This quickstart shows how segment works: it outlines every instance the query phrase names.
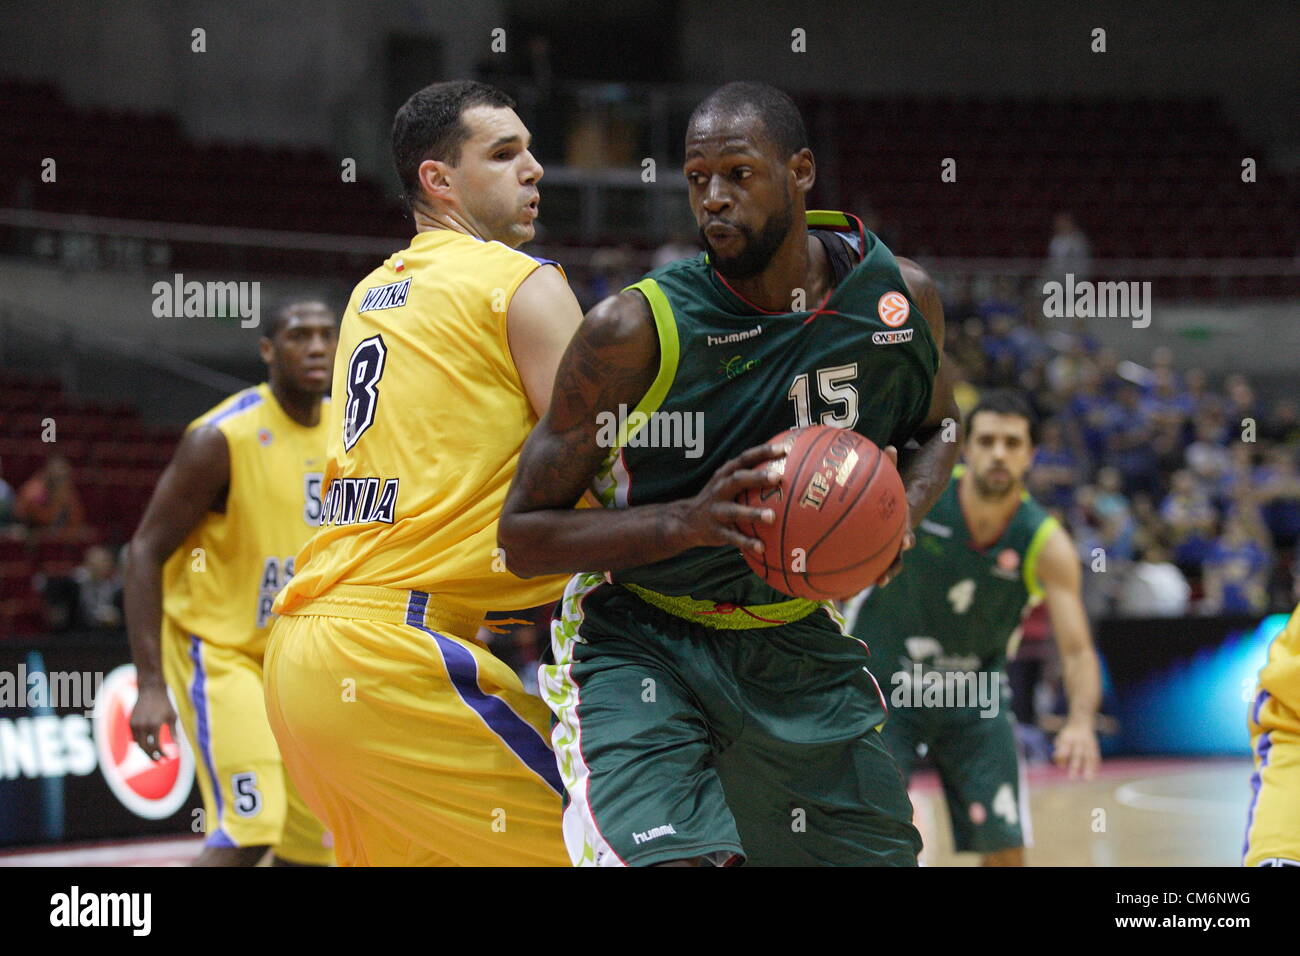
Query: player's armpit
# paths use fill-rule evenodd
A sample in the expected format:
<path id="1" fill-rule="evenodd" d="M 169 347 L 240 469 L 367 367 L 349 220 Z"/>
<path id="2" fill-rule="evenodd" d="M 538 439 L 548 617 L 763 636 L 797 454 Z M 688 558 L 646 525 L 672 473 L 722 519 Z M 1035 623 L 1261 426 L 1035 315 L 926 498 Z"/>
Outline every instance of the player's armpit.
<path id="1" fill-rule="evenodd" d="M 542 265 L 533 271 L 516 289 L 508 307 L 506 323 L 509 349 L 531 405 L 539 418 L 545 414 L 549 406 L 557 370 L 565 350 L 583 319 L 582 311 L 570 287 L 559 269 Z"/>

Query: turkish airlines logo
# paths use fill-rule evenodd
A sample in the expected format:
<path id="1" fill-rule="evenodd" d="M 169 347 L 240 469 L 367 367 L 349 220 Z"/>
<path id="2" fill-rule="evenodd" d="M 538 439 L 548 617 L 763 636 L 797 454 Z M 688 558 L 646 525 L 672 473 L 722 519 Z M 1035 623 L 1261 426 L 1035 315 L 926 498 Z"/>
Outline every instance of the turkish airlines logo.
<path id="1" fill-rule="evenodd" d="M 135 665 L 124 665 L 113 670 L 106 678 L 96 701 L 93 715 L 94 733 L 101 771 L 110 789 L 122 804 L 138 816 L 147 819 L 164 819 L 173 815 L 184 805 L 193 787 L 195 767 L 192 751 L 182 732 L 175 740 L 166 726 L 162 726 L 159 747 L 164 756 L 156 763 L 135 743 L 128 723 L 138 695 Z"/>
<path id="2" fill-rule="evenodd" d="M 897 292 L 888 292 L 881 296 L 878 302 L 878 313 L 880 318 L 884 323 L 892 328 L 896 328 L 906 322 L 910 313 L 910 305 L 905 296 Z"/>

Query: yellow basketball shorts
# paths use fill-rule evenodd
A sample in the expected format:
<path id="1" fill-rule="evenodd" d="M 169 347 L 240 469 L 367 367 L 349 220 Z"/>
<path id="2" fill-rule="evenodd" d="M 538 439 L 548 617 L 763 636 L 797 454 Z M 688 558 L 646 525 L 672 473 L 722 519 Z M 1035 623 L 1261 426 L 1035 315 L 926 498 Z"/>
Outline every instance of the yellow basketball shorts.
<path id="1" fill-rule="evenodd" d="M 549 741 L 549 714 L 542 701 L 526 692 L 514 672 L 485 648 L 467 637 L 477 622 L 431 604 L 426 593 L 337 585 L 326 596 L 274 621 L 268 646 L 266 694 L 270 721 L 290 773 L 308 803 L 333 830 L 340 865 L 569 865 L 561 834 L 563 786 Z"/>
<path id="2" fill-rule="evenodd" d="M 205 813 L 205 847 L 271 847 L 278 858 L 299 864 L 331 865 L 334 861 L 331 838 L 289 781 L 266 715 L 262 659 L 239 650 L 215 645 L 184 631 L 165 618 L 162 637 L 164 677 L 174 698 L 179 719 L 193 748 Z"/>
<path id="3" fill-rule="evenodd" d="M 1252 778 L 1252 796 L 1248 814 L 1243 866 L 1300 866 L 1300 714 L 1267 691 L 1260 688 L 1250 710 L 1249 719 L 1255 768 Z"/>

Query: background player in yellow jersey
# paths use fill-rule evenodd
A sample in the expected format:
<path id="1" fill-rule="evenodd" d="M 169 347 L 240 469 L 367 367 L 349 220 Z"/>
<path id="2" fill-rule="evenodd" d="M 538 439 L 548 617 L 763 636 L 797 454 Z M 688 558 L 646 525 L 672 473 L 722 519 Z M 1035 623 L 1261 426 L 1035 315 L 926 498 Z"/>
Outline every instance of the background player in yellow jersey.
<path id="1" fill-rule="evenodd" d="M 289 784 L 266 718 L 262 682 L 263 659 L 274 597 L 293 571 L 294 555 L 319 521 L 325 444 L 320 406 L 329 384 L 337 336 L 334 314 L 317 300 L 292 301 L 272 314 L 259 350 L 268 368 L 268 382 L 237 393 L 192 422 L 157 487 L 129 547 L 125 587 L 127 625 L 140 691 L 130 722 L 136 743 L 156 760 L 164 745 L 161 727 L 175 731 L 176 713 L 167 694 L 169 686 L 194 751 L 205 810 L 205 847 L 196 865 L 255 865 L 271 846 L 277 864 L 327 865 L 333 861 L 325 830 Z"/>
<path id="2" fill-rule="evenodd" d="M 1247 866 L 1300 866 L 1300 607 L 1296 607 L 1284 628 L 1271 643 L 1267 663 L 1260 673 L 1256 697 L 1250 707 L 1249 720 L 1255 769 L 1252 779 L 1252 796 L 1249 808 L 1243 862 Z"/>
<path id="3" fill-rule="evenodd" d="M 490 611 L 538 606 L 559 597 L 565 578 L 520 579 L 509 572 L 496 544 L 498 517 L 524 441 L 549 402 L 556 367 L 582 313 L 561 271 L 515 249 L 533 236 L 542 170 L 529 150 L 530 136 L 505 94 L 477 82 L 433 84 L 412 96 L 394 118 L 392 151 L 418 231 L 407 248 L 389 258 L 355 288 L 342 321 L 328 436 L 323 525 L 298 556 L 298 572 L 280 596 L 267 659 L 267 707 L 286 765 L 305 798 L 334 832 L 340 865 L 566 864 L 560 826 L 562 784 L 548 743 L 549 717 L 543 702 L 525 693 L 514 672 L 474 639 Z"/>

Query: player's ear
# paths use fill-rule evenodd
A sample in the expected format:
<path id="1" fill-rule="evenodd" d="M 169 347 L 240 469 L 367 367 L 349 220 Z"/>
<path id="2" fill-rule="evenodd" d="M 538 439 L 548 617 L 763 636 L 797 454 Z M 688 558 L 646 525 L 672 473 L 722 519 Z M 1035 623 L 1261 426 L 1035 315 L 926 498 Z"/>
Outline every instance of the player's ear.
<path id="1" fill-rule="evenodd" d="M 794 177 L 797 188 L 803 193 L 808 193 L 814 185 L 816 175 L 814 158 L 810 149 L 806 147 L 793 154 L 788 161 L 787 165 Z"/>
<path id="2" fill-rule="evenodd" d="M 425 159 L 417 169 L 417 178 L 420 185 L 420 191 L 421 197 L 426 197 L 445 202 L 451 200 L 453 196 L 453 189 L 448 176 L 448 166 L 439 160 Z"/>
<path id="3" fill-rule="evenodd" d="M 274 345 L 272 341 L 269 337 L 263 336 L 259 341 L 259 354 L 262 361 L 269 366 L 271 364 L 274 354 Z"/>

